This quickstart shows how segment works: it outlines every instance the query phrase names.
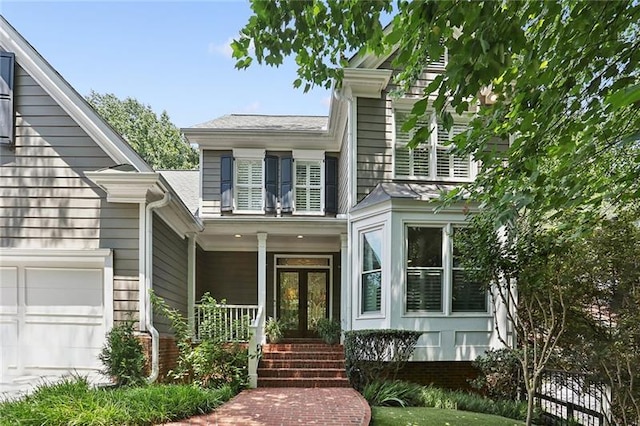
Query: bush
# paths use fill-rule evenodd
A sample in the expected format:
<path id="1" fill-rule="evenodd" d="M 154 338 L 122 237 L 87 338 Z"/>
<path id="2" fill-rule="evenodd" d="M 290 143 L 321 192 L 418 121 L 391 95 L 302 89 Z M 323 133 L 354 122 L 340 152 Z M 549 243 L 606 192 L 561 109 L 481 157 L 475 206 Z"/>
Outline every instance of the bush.
<path id="1" fill-rule="evenodd" d="M 333 319 L 327 318 L 322 318 L 317 321 L 315 326 L 315 330 L 323 341 L 328 344 L 336 344 L 340 341 L 341 331 L 341 326 L 339 322 Z"/>
<path id="2" fill-rule="evenodd" d="M 206 293 L 200 301 L 201 308 L 207 312 L 207 318 L 201 325 L 200 331 L 202 336 L 202 341 L 198 344 L 194 344 L 188 322 L 179 311 L 169 307 L 164 300 L 152 293 L 153 305 L 159 313 L 169 319 L 175 334 L 179 354 L 176 368 L 169 372 L 169 377 L 178 383 L 192 383 L 205 388 L 214 388 L 224 385 L 228 385 L 235 391 L 246 387 L 248 383 L 248 350 L 237 344 L 227 343 L 231 336 L 215 332 L 225 328 L 219 326 L 223 317 L 216 301 Z M 248 321 L 242 319 L 232 327 L 241 336 L 249 336 Z"/>
<path id="3" fill-rule="evenodd" d="M 145 359 L 143 348 L 139 340 L 134 336 L 133 321 L 126 321 L 117 324 L 108 332 L 106 342 L 99 355 L 100 361 L 104 364 L 105 368 L 102 373 L 112 378 L 120 386 L 135 386 L 145 384 L 145 377 L 144 373 Z"/>
<path id="4" fill-rule="evenodd" d="M 475 394 L 459 391 L 446 390 L 432 386 L 423 387 L 421 396 L 422 404 L 426 407 L 461 410 L 488 414 L 492 414 L 517 420 L 526 420 L 527 414 L 527 403 L 523 401 L 503 400 L 494 400 Z M 540 413 L 534 413 L 537 419 Z"/>
<path id="5" fill-rule="evenodd" d="M 377 381 L 369 384 L 364 387 L 362 394 L 371 406 L 421 406 L 421 394 L 422 386 L 414 383 L 402 381 Z"/>
<path id="6" fill-rule="evenodd" d="M 519 400 L 522 393 L 523 382 L 522 369 L 518 354 L 516 350 L 507 348 L 496 350 L 490 350 L 476 358 L 473 364 L 480 372 L 479 376 L 470 382 L 473 387 L 482 391 L 489 397 L 494 399 Z"/>
<path id="7" fill-rule="evenodd" d="M 416 343 L 423 332 L 404 330 L 354 330 L 345 332 L 345 346 L 346 372 L 352 386 L 358 390 L 362 390 L 367 384 L 380 380 L 395 379 L 398 372 L 410 358 L 413 353 Z"/>
<path id="8" fill-rule="evenodd" d="M 183 419 L 195 415 L 211 412 L 234 395 L 232 389 L 227 386 L 217 389 L 202 389 L 186 385 L 152 385 L 140 388 L 124 387 L 112 389 L 91 389 L 85 378 L 67 378 L 60 383 L 42 385 L 31 394 L 20 400 L 0 403 L 0 425 L 18 425 L 22 426 L 39 425 L 148 425 Z"/>

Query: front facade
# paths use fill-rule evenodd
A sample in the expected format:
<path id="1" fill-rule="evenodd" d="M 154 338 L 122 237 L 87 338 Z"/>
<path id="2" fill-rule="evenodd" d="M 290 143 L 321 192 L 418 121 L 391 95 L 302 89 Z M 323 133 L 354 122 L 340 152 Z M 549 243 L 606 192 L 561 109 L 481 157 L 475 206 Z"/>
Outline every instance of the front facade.
<path id="1" fill-rule="evenodd" d="M 251 316 L 256 343 L 264 342 L 262 330 L 267 317 L 276 317 L 284 324 L 286 338 L 314 337 L 314 323 L 325 316 L 340 321 L 343 330 L 374 328 L 416 329 L 423 332 L 414 356 L 415 362 L 465 365 L 487 349 L 499 346 L 495 328 L 507 333 L 502 307 L 494 307 L 479 283 L 466 282 L 457 257 L 455 236 L 475 207 L 467 204 L 438 209 L 439 191 L 473 179 L 478 167 L 468 158 L 453 157 L 445 143 L 464 128 L 467 116 L 459 116 L 451 132 L 444 132 L 433 117 L 431 140 L 413 150 L 405 148 L 409 137 L 400 126 L 424 86 L 444 65 L 435 62 L 409 92 L 398 99 L 392 97 L 390 58 L 355 57 L 346 70 L 342 88 L 333 94 L 329 117 L 228 115 L 182 131 L 201 150 L 199 171 L 154 171 L 128 146 L 3 18 L 0 36 L 1 81 L 0 188 L 0 325 L 2 333 L 1 384 L 9 384 L 21 377 L 99 370 L 97 355 L 113 322 L 132 319 L 148 342 L 152 380 L 175 355 L 168 321 L 154 314 L 148 297 L 150 289 L 191 319 L 196 329 L 199 313 L 196 301 L 207 292 L 234 311 Z"/>

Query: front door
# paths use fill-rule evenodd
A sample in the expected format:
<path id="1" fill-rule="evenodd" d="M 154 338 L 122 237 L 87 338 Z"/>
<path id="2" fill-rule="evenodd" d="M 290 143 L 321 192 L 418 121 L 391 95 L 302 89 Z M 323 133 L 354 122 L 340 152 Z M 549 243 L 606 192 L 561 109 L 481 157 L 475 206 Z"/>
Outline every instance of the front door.
<path id="1" fill-rule="evenodd" d="M 296 269 L 278 269 L 277 315 L 283 325 L 285 337 L 315 337 L 314 326 L 319 319 L 328 317 L 328 311 L 329 279 L 328 270 Z"/>

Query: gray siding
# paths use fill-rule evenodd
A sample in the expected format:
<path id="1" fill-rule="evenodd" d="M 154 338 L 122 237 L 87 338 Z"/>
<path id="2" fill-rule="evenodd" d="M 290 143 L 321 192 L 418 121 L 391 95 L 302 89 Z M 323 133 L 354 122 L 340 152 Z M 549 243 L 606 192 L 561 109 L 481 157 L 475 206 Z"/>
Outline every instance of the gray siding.
<path id="1" fill-rule="evenodd" d="M 348 191 L 350 191 L 349 165 L 348 146 L 348 132 L 345 131 L 341 145 L 341 149 L 339 154 L 338 167 L 338 214 L 346 214 L 350 208 L 348 200 Z M 347 124 L 348 127 L 350 124 Z"/>
<path id="2" fill-rule="evenodd" d="M 180 311 L 183 316 L 187 316 L 188 254 L 188 241 L 175 233 L 159 216 L 154 213 L 153 222 L 153 289 L 156 295 L 160 297 L 171 307 Z M 154 325 L 160 333 L 171 333 L 170 323 L 168 319 L 162 316 L 154 315 Z"/>
<path id="3" fill-rule="evenodd" d="M 213 251 L 209 252 L 199 251 L 197 263 L 200 269 L 197 273 L 199 278 L 202 277 L 203 281 L 198 280 L 196 288 L 196 298 L 199 299 L 205 292 L 209 292 L 213 298 L 219 301 L 224 300 L 229 304 L 244 304 L 253 305 L 257 304 L 257 252 L 229 252 Z"/>
<path id="4" fill-rule="evenodd" d="M 357 98 L 357 194 L 355 202 L 359 202 L 380 182 L 387 182 L 393 180 L 393 141 L 391 101 L 384 99 Z"/>
<path id="5" fill-rule="evenodd" d="M 220 214 L 220 157 L 225 154 L 230 154 L 230 151 L 223 151 L 203 150 L 202 179 L 202 214 Z"/>
<path id="6" fill-rule="evenodd" d="M 18 65 L 16 69 L 14 99 L 16 126 L 15 150 L 5 146 L 0 147 L 0 246 L 16 248 L 44 248 L 77 249 L 111 248 L 114 252 L 114 291 L 116 319 L 121 319 L 125 312 L 131 310 L 137 313 L 138 251 L 138 205 L 107 203 L 105 194 L 84 176 L 84 172 L 116 165 L 57 103 Z"/>

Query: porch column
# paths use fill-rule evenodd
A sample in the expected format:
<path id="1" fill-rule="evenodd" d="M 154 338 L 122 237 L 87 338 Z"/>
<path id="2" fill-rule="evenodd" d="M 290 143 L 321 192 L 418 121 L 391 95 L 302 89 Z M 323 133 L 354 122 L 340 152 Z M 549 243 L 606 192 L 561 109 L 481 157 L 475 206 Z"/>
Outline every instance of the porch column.
<path id="1" fill-rule="evenodd" d="M 350 272 L 349 274 L 350 267 L 348 247 L 348 234 L 340 234 L 341 248 L 341 281 L 340 279 L 341 287 L 341 328 L 346 331 L 351 329 L 351 295 Z"/>
<path id="2" fill-rule="evenodd" d="M 195 336 L 195 307 L 196 299 L 195 301 L 196 277 L 196 246 L 195 233 L 187 233 L 188 243 L 188 265 L 187 288 L 187 315 L 189 328 L 192 336 Z"/>
<path id="3" fill-rule="evenodd" d="M 267 273 L 266 248 L 267 233 L 257 232 L 258 246 L 258 269 L 257 273 L 258 281 L 258 306 L 265 310 L 264 314 L 266 317 L 266 289 L 267 285 L 266 281 Z"/>

